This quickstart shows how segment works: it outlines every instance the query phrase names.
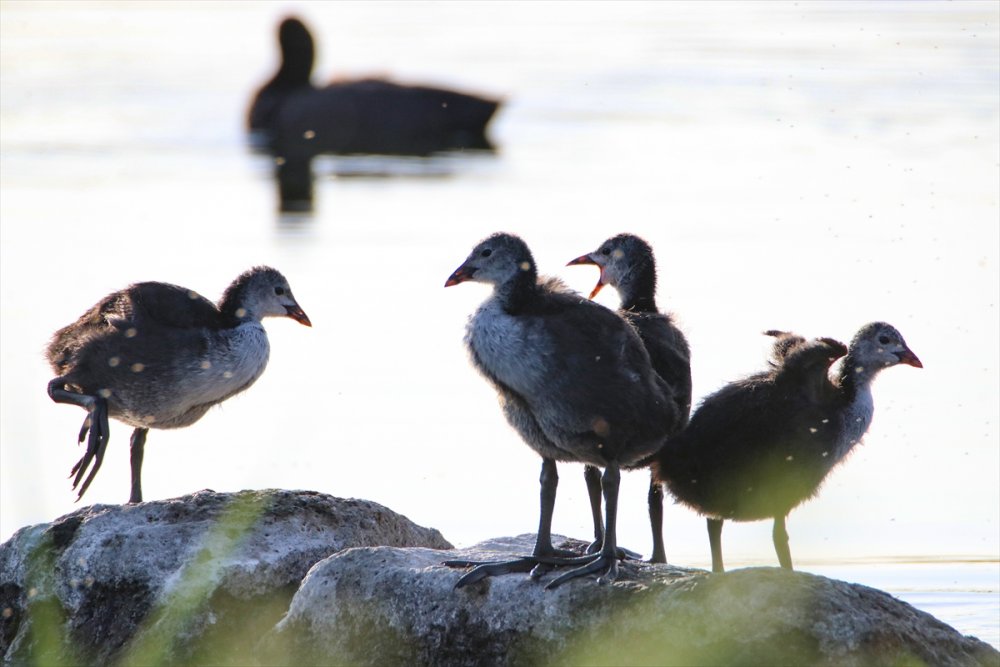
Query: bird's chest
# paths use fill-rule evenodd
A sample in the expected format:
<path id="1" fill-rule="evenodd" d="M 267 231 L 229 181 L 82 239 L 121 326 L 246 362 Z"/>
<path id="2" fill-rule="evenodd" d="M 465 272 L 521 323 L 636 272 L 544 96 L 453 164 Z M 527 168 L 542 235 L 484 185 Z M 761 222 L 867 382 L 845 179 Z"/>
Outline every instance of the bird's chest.
<path id="1" fill-rule="evenodd" d="M 258 323 L 245 323 L 234 329 L 212 335 L 205 340 L 202 354 L 186 359 L 181 363 L 177 363 L 162 386 L 156 388 L 160 398 L 156 401 L 149 401 L 157 404 L 159 409 L 144 417 L 146 424 L 161 428 L 173 428 L 185 426 L 195 422 L 212 406 L 246 389 L 258 379 L 266 367 L 269 355 L 269 344 L 263 327 Z"/>
<path id="2" fill-rule="evenodd" d="M 858 444 L 871 425 L 874 411 L 873 396 L 867 387 L 859 391 L 853 402 L 849 405 L 843 416 L 843 434 L 838 443 L 838 459 L 846 454 L 854 445 Z"/>
<path id="3" fill-rule="evenodd" d="M 222 336 L 211 341 L 203 358 L 197 362 L 197 368 L 192 370 L 192 382 L 189 392 L 194 402 L 215 401 L 222 400 L 248 387 L 263 373 L 269 359 L 269 345 L 266 333 L 258 322 L 243 324 Z"/>
<path id="4" fill-rule="evenodd" d="M 532 389 L 541 386 L 545 379 L 545 363 L 546 351 L 552 346 L 542 327 L 536 325 L 533 318 L 510 316 L 498 304 L 484 304 L 470 320 L 467 328 L 465 340 L 476 364 L 485 372 L 519 393 L 531 393 Z"/>

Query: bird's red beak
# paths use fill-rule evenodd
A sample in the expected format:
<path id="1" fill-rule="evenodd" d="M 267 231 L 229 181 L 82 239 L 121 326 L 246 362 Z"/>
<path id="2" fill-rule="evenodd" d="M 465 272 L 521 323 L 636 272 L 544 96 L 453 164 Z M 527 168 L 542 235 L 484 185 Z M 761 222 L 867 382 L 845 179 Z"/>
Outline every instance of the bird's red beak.
<path id="1" fill-rule="evenodd" d="M 568 263 L 567 266 L 580 265 L 594 265 L 600 267 L 601 271 L 600 277 L 597 284 L 588 297 L 592 299 L 599 293 L 606 283 L 605 278 L 604 267 L 589 254 L 575 258 Z"/>
<path id="2" fill-rule="evenodd" d="M 923 368 L 923 364 L 913 352 L 907 348 L 903 348 L 905 349 L 897 354 L 900 363 L 906 364 L 918 368 Z"/>
<path id="3" fill-rule="evenodd" d="M 476 269 L 469 269 L 464 264 L 455 270 L 447 280 L 444 286 L 447 287 L 453 286 L 466 281 L 472 280 L 475 270 Z"/>
<path id="4" fill-rule="evenodd" d="M 286 306 L 287 316 L 306 326 L 311 327 L 311 321 L 303 310 L 298 306 Z"/>

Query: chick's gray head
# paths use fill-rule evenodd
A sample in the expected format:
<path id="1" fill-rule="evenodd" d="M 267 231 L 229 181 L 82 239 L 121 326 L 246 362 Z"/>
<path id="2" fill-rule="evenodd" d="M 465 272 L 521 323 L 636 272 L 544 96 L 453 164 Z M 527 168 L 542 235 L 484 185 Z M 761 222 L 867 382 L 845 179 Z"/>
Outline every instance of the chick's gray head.
<path id="1" fill-rule="evenodd" d="M 909 348 L 898 330 L 885 322 L 874 322 L 865 325 L 857 332 L 850 344 L 850 352 L 856 364 L 873 369 L 887 368 L 899 364 L 905 364 L 920 368 L 924 367 L 919 359 Z"/>
<path id="2" fill-rule="evenodd" d="M 567 265 L 579 265 L 586 264 L 598 266 L 601 271 L 599 280 L 589 297 L 594 298 L 605 285 L 610 285 L 620 291 L 629 291 L 633 283 L 645 274 L 652 273 L 655 286 L 655 261 L 652 249 L 648 243 L 634 234 L 622 233 L 608 239 L 601 244 L 597 250 L 570 261 Z"/>
<path id="3" fill-rule="evenodd" d="M 311 322 L 294 297 L 287 280 L 279 271 L 270 267 L 260 266 L 249 270 L 238 278 L 230 289 L 237 289 L 240 307 L 237 311 L 237 316 L 243 314 L 259 320 L 268 317 L 289 317 L 307 326 L 311 326 Z"/>
<path id="4" fill-rule="evenodd" d="M 525 242 L 517 236 L 506 233 L 495 233 L 478 243 L 460 267 L 454 271 L 445 283 L 446 287 L 469 281 L 479 282 L 495 285 L 505 284 L 525 274 L 536 275 L 534 260 Z"/>

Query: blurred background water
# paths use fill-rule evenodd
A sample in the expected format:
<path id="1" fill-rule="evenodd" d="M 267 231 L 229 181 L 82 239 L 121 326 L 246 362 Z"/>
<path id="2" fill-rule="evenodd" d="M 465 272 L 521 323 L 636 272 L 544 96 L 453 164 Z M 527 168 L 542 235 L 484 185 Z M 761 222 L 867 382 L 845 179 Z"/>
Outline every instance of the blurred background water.
<path id="1" fill-rule="evenodd" d="M 309 331 L 288 320 L 269 322 L 271 364 L 259 383 L 188 429 L 150 433 L 143 486 L 149 500 L 205 489 L 298 488 L 379 501 L 461 545 L 536 528 L 539 460 L 505 424 L 489 387 L 470 369 L 461 342 L 465 320 L 488 291 L 478 284 L 443 290 L 442 283 L 480 237 L 502 229 L 525 237 L 541 269 L 588 291 L 597 280 L 596 269 L 563 265 L 616 232 L 633 231 L 653 243 L 660 265 L 660 304 L 676 313 L 692 345 L 695 398 L 763 365 L 769 327 L 848 339 L 862 323 L 882 318 L 899 328 L 926 368 L 893 368 L 875 382 L 876 417 L 866 441 L 828 480 L 819 497 L 791 513 L 788 526 L 797 567 L 885 589 L 1000 647 L 1000 460 L 997 435 L 1000 271 L 1000 5 L 994 2 L 426 3 L 0 2 L 0 538 L 78 508 L 66 476 L 81 453 L 74 443 L 84 413 L 47 399 L 46 339 L 106 293 L 139 279 L 175 282 L 215 299 L 240 271 L 263 262 L 283 270 L 315 327 Z M 268 159 L 248 152 L 242 124 L 251 93 L 276 67 L 275 25 L 292 12 L 302 17 L 317 37 L 319 79 L 376 73 L 404 81 L 452 86 L 507 99 L 491 130 L 499 155 L 418 160 L 329 157 L 318 160 L 314 214 L 280 217 Z M 670 504 L 665 519 L 669 561 L 702 568 L 710 562 L 703 518 Z M 113 422 L 109 455 L 84 502 L 121 503 L 128 493 L 127 427 Z M 586 539 L 590 522 L 581 466 L 562 465 L 554 529 Z M 726 525 L 725 552 L 728 566 L 775 565 L 768 522 Z M 649 553 L 643 472 L 622 479 L 620 543 Z M 613 308 L 617 297 L 607 289 L 598 299 Z"/>

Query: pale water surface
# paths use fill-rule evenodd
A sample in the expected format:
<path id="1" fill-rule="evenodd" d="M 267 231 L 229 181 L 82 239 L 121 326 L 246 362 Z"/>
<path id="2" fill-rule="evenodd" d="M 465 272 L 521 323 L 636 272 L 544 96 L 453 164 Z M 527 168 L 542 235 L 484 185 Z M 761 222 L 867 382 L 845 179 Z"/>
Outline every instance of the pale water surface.
<path id="1" fill-rule="evenodd" d="M 882 318 L 899 327 L 926 368 L 892 368 L 875 384 L 876 418 L 865 443 L 788 522 L 799 568 L 881 587 L 969 632 L 1000 646 L 1000 464 L 997 429 L 1000 154 L 1000 5 L 994 2 L 480 3 L 2 3 L 0 7 L 0 365 L 0 537 L 76 509 L 66 475 L 80 453 L 74 442 L 83 411 L 47 400 L 46 338 L 104 294 L 135 280 L 166 280 L 216 297 L 242 269 L 265 262 L 283 270 L 315 326 L 308 330 L 289 320 L 271 321 L 272 362 L 259 383 L 186 430 L 150 433 L 143 480 L 147 498 L 168 498 L 201 489 L 298 488 L 376 500 L 462 544 L 536 528 L 538 459 L 505 425 L 490 390 L 468 365 L 461 343 L 464 323 L 487 289 L 474 283 L 445 290 L 442 283 L 479 238 L 502 228 L 526 237 L 541 268 L 586 291 L 598 278 L 593 268 L 563 266 L 613 233 L 629 230 L 647 237 L 659 254 L 661 303 L 677 313 L 691 341 L 696 397 L 762 365 L 770 327 L 847 339 L 864 322 Z M 274 27 L 282 15 L 298 11 L 317 33 L 320 77 L 381 73 L 501 95 L 508 100 L 492 131 L 502 150 L 495 158 L 442 158 L 432 162 L 322 159 L 314 216 L 279 219 L 267 160 L 246 151 L 241 123 L 249 95 L 275 65 Z M 708 559 L 703 519 L 672 505 L 666 515 L 668 554 L 674 564 L 704 566 Z M 128 495 L 127 427 L 115 423 L 108 457 L 85 502 L 120 503 Z M 564 465 L 555 518 L 556 531 L 586 538 L 590 519 L 580 466 Z M 726 558 L 729 565 L 774 564 L 768 523 L 725 526 Z M 644 473 L 623 479 L 620 541 L 648 552 Z"/>

